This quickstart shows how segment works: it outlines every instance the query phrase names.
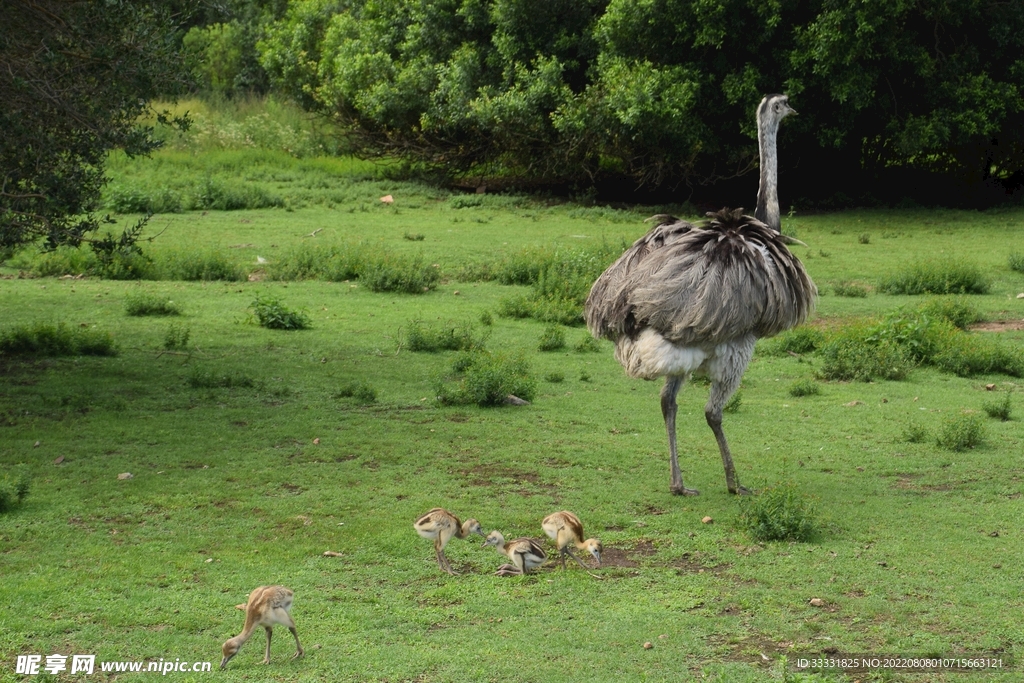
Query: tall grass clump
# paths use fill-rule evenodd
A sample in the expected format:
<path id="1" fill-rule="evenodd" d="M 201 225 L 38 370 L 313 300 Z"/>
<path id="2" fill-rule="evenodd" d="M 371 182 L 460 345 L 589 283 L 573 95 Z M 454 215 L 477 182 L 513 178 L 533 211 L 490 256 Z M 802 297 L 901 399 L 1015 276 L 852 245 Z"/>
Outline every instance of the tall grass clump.
<path id="1" fill-rule="evenodd" d="M 191 331 L 189 327 L 175 324 L 171 324 L 165 331 L 163 345 L 164 349 L 170 351 L 182 351 L 187 349 L 191 335 Z"/>
<path id="2" fill-rule="evenodd" d="M 983 405 L 983 409 L 989 417 L 1005 422 L 1011 420 L 1011 392 L 1007 391 L 1004 395 L 1003 400 L 998 402 L 988 402 Z"/>
<path id="3" fill-rule="evenodd" d="M 558 325 L 548 325 L 542 333 L 538 343 L 538 350 L 546 352 L 560 350 L 565 348 L 566 344 L 564 330 Z"/>
<path id="4" fill-rule="evenodd" d="M 0 333 L 0 355 L 21 356 L 50 357 L 89 355 L 96 356 L 115 356 L 118 352 L 112 336 L 107 332 L 78 327 L 70 327 L 63 323 L 51 324 L 37 323 L 14 327 Z"/>
<path id="5" fill-rule="evenodd" d="M 588 333 L 585 333 L 573 347 L 573 350 L 578 353 L 589 353 L 600 352 L 600 346 L 598 340 L 596 339 Z"/>
<path id="6" fill-rule="evenodd" d="M 0 513 L 8 512 L 22 503 L 29 493 L 31 484 L 31 477 L 28 467 L 24 465 L 18 465 L 6 470 L 0 478 Z"/>
<path id="7" fill-rule="evenodd" d="M 808 379 L 802 379 L 796 381 L 789 386 L 789 394 L 794 397 L 801 397 L 820 394 L 820 388 L 818 384 L 812 380 Z"/>
<path id="8" fill-rule="evenodd" d="M 536 390 L 536 380 L 531 376 L 528 364 L 522 355 L 494 354 L 484 351 L 460 352 L 453 362 L 449 372 L 435 378 L 434 385 L 438 402 L 444 405 L 454 405 L 475 404 L 483 407 L 503 405 L 511 395 L 527 401 L 532 399 Z"/>
<path id="9" fill-rule="evenodd" d="M 338 389 L 333 395 L 334 398 L 353 398 L 357 404 L 367 405 L 375 403 L 378 397 L 377 392 L 371 385 L 365 382 L 351 382 Z"/>
<path id="10" fill-rule="evenodd" d="M 749 533 L 758 542 L 782 541 L 808 541 L 816 532 L 819 525 L 816 506 L 810 498 L 800 492 L 794 483 L 780 483 L 760 491 L 757 495 L 749 496 L 740 499 L 740 508 L 739 525 Z"/>
<path id="11" fill-rule="evenodd" d="M 832 288 L 835 295 L 840 297 L 855 298 L 863 298 L 867 297 L 868 293 L 867 289 L 862 286 L 847 282 L 833 283 Z"/>
<path id="12" fill-rule="evenodd" d="M 878 290 L 883 293 L 908 295 L 931 294 L 945 295 L 950 294 L 986 294 L 989 290 L 990 284 L 977 265 L 951 261 L 929 261 L 917 263 L 883 277 L 879 283 Z"/>
<path id="13" fill-rule="evenodd" d="M 125 298 L 125 311 L 128 316 L 176 316 L 181 314 L 180 307 L 167 297 L 143 292 L 130 292 Z"/>
<path id="14" fill-rule="evenodd" d="M 193 365 L 186 380 L 186 384 L 193 389 L 238 388 L 251 388 L 259 386 L 259 383 L 250 376 L 244 373 L 222 373 L 194 366 Z"/>
<path id="15" fill-rule="evenodd" d="M 64 275 L 85 275 L 95 271 L 97 264 L 97 260 L 94 253 L 85 249 L 63 246 L 54 250 L 41 252 L 32 246 L 16 254 L 8 263 L 11 267 L 26 271 L 38 277 L 58 277 Z"/>
<path id="16" fill-rule="evenodd" d="M 421 255 L 410 258 L 391 255 L 379 255 L 369 259 L 360 272 L 359 279 L 371 292 L 391 292 L 411 294 L 420 294 L 435 288 L 440 278 L 440 270 L 436 264 L 427 264 Z"/>
<path id="17" fill-rule="evenodd" d="M 915 365 L 912 354 L 905 348 L 892 340 L 884 339 L 872 339 L 871 329 L 861 325 L 855 325 L 836 332 L 820 347 L 821 366 L 818 371 L 818 375 L 821 379 L 844 381 L 900 380 L 905 379 Z"/>
<path id="18" fill-rule="evenodd" d="M 981 444 L 984 438 L 984 426 L 978 415 L 962 413 L 948 418 L 944 420 L 935 443 L 940 447 L 951 451 L 960 452 L 973 448 Z"/>
<path id="19" fill-rule="evenodd" d="M 944 296 L 932 298 L 918 306 L 917 312 L 932 318 L 946 320 L 961 330 L 965 330 L 974 323 L 981 322 L 984 318 L 980 311 L 965 296 Z"/>
<path id="20" fill-rule="evenodd" d="M 410 351 L 423 352 L 435 352 L 443 350 L 471 350 L 483 347 L 484 340 L 474 337 L 473 328 L 470 324 L 448 321 L 435 325 L 430 325 L 421 320 L 414 320 L 409 323 L 405 336 L 405 345 Z"/>
<path id="21" fill-rule="evenodd" d="M 160 279 L 183 281 L 243 281 L 247 279 L 247 273 L 244 267 L 218 252 L 199 251 L 192 250 L 188 251 L 175 251 L 161 254 L 153 260 Z"/>
<path id="22" fill-rule="evenodd" d="M 773 338 L 761 341 L 758 345 L 766 355 L 776 356 L 790 354 L 803 354 L 810 353 L 818 349 L 825 342 L 825 334 L 818 329 L 804 325 L 786 331 Z"/>
<path id="23" fill-rule="evenodd" d="M 1008 257 L 1008 265 L 1010 269 L 1017 272 L 1024 273 L 1024 252 L 1013 252 Z"/>
<path id="24" fill-rule="evenodd" d="M 311 327 L 311 320 L 305 313 L 291 310 L 284 306 L 278 299 L 271 297 L 258 296 L 250 306 L 259 325 L 268 329 L 287 330 L 296 330 L 307 329 Z"/>
<path id="25" fill-rule="evenodd" d="M 323 280 L 336 282 L 357 279 L 367 260 L 369 249 L 363 246 L 351 245 L 333 245 L 325 247 L 305 245 L 285 253 L 266 268 L 269 279 L 287 281 L 310 280 Z"/>

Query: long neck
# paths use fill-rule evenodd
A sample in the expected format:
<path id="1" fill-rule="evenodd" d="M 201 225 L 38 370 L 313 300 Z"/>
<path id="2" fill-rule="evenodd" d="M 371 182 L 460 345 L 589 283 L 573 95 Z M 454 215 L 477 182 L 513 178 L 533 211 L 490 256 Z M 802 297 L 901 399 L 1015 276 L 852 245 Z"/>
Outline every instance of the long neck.
<path id="1" fill-rule="evenodd" d="M 777 142 L 778 122 L 758 121 L 758 133 L 760 164 L 760 180 L 755 213 L 755 218 L 772 228 L 781 231 L 781 222 L 779 210 L 777 191 Z"/>

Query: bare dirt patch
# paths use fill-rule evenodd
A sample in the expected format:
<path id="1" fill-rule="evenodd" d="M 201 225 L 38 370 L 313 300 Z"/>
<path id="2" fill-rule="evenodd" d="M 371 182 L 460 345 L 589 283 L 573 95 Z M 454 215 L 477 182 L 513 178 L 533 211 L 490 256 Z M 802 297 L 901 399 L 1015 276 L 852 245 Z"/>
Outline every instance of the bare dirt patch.
<path id="1" fill-rule="evenodd" d="M 975 324 L 970 326 L 970 330 L 975 331 L 994 332 L 1019 331 L 1024 330 L 1024 319 L 1016 320 L 994 321 Z"/>
<path id="2" fill-rule="evenodd" d="M 625 549 L 610 547 L 605 547 L 601 555 L 601 563 L 602 567 L 634 568 L 639 566 L 639 560 L 644 557 L 648 557 L 656 554 L 657 550 L 653 542 L 646 540 L 642 540 L 637 542 L 634 547 Z"/>
<path id="3" fill-rule="evenodd" d="M 704 559 L 700 552 L 686 552 L 677 560 L 672 563 L 672 566 L 676 568 L 680 574 L 695 573 L 705 573 L 709 572 L 719 576 L 732 566 L 727 563 L 721 563 L 713 565 L 705 564 Z"/>
<path id="4" fill-rule="evenodd" d="M 498 486 L 512 484 L 518 484 L 517 493 L 526 496 L 545 494 L 553 495 L 557 489 L 554 485 L 545 481 L 535 472 L 530 472 L 514 469 L 500 463 L 489 463 L 456 470 L 456 473 L 466 479 L 471 486 Z"/>

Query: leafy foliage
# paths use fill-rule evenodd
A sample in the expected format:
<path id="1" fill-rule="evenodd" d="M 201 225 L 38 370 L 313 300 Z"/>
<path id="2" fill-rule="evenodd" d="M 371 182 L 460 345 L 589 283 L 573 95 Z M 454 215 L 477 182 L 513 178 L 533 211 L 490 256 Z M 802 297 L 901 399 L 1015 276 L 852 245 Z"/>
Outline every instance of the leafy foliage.
<path id="1" fill-rule="evenodd" d="M 11 510 L 22 502 L 29 493 L 31 485 L 31 475 L 27 466 L 19 465 L 6 470 L 0 478 L 0 514 Z"/>
<path id="2" fill-rule="evenodd" d="M 803 380 L 798 380 L 791 384 L 788 391 L 791 396 L 800 397 L 812 395 L 816 395 L 820 393 L 820 387 L 815 381 L 808 379 L 801 379 Z"/>
<path id="3" fill-rule="evenodd" d="M 441 3 L 293 0 L 280 20 L 267 24 L 260 60 L 278 90 L 346 126 L 364 154 L 391 154 L 458 172 L 517 175 L 534 181 L 565 180 L 583 185 L 624 176 L 642 184 L 707 183 L 750 170 L 757 154 L 752 111 L 765 92 L 787 91 L 801 115 L 784 128 L 782 143 L 788 158 L 801 158 L 800 167 L 788 170 L 787 180 L 810 197 L 842 200 L 832 179 L 842 176 L 845 199 L 865 195 L 870 182 L 910 171 L 942 174 L 971 188 L 1019 182 L 1013 174 L 1024 166 L 1024 133 L 1015 122 L 1024 111 L 1019 55 L 1024 49 L 1024 8 L 1018 3 L 862 3 L 858 1 L 765 3 L 752 0 L 714 0 L 698 3 L 638 3 L 627 0 L 531 2 L 527 0 L 450 0 Z M 907 191 L 907 184 L 874 187 L 880 193 Z M 935 186 L 921 184 L 934 200 Z"/>
<path id="4" fill-rule="evenodd" d="M 22 325 L 3 331 L 0 335 L 0 355 L 43 357 L 76 356 L 80 355 L 101 356 L 112 356 L 118 353 L 112 337 L 109 333 L 82 327 L 70 327 L 64 323 L 50 324 L 38 323 L 30 325 Z"/>
<path id="5" fill-rule="evenodd" d="M 176 38 L 177 22 L 168 3 L 126 0 L 104 3 L 101 11 L 95 3 L 54 0 L 17 0 L 5 4 L 3 38 L 0 42 L 0 100 L 0 170 L 0 246 L 19 245 L 43 238 L 48 247 L 79 244 L 87 234 L 100 226 L 100 220 L 92 213 L 105 180 L 104 165 L 108 151 L 122 148 L 130 155 L 145 155 L 158 145 L 149 127 L 139 125 L 140 116 L 149 112 L 149 99 L 178 92 L 187 84 Z M 187 127 L 187 117 L 177 119 L 177 126 Z"/>
<path id="6" fill-rule="evenodd" d="M 558 325 L 549 325 L 544 330 L 538 342 L 538 350 L 543 351 L 554 351 L 564 349 L 566 345 L 564 330 Z"/>
<path id="7" fill-rule="evenodd" d="M 910 295 L 927 294 L 945 295 L 950 294 L 986 294 L 991 284 L 976 265 L 957 261 L 945 262 L 924 262 L 914 264 L 900 271 L 892 273 L 881 279 L 878 289 L 881 293 Z"/>
<path id="8" fill-rule="evenodd" d="M 1011 420 L 1011 391 L 1004 392 L 1003 401 L 987 403 L 983 404 L 983 409 L 989 417 L 1005 422 Z"/>
<path id="9" fill-rule="evenodd" d="M 438 401 L 444 405 L 476 404 L 483 407 L 503 405 L 510 394 L 525 400 L 532 400 L 536 390 L 536 381 L 530 374 L 527 362 L 523 356 L 499 353 L 493 354 L 483 351 L 473 351 L 460 353 L 453 361 L 450 372 L 435 378 L 434 385 Z"/>
<path id="10" fill-rule="evenodd" d="M 966 413 L 960 413 L 944 420 L 936 440 L 937 446 L 956 452 L 961 452 L 975 447 L 981 444 L 984 439 L 984 425 L 977 415 Z"/>
<path id="11" fill-rule="evenodd" d="M 311 328 L 311 320 L 305 313 L 294 311 L 287 308 L 277 299 L 269 296 L 258 296 L 251 305 L 257 322 L 262 327 L 281 330 L 298 330 Z"/>
<path id="12" fill-rule="evenodd" d="M 809 498 L 799 492 L 798 488 L 792 483 L 782 483 L 763 489 L 758 494 L 740 499 L 741 512 L 738 523 L 757 541 L 806 541 L 816 532 L 818 527 L 816 506 Z"/>
<path id="13" fill-rule="evenodd" d="M 175 316 L 181 314 L 180 308 L 169 298 L 144 292 L 131 292 L 125 298 L 125 313 L 130 316 L 149 316 L 153 315 L 168 316 Z"/>
<path id="14" fill-rule="evenodd" d="M 412 351 L 434 352 L 444 350 L 470 350 L 483 347 L 484 339 L 477 339 L 474 335 L 472 326 L 464 323 L 460 324 L 450 321 L 443 322 L 439 325 L 429 325 L 421 320 L 415 320 L 409 323 L 405 336 L 407 348 Z"/>

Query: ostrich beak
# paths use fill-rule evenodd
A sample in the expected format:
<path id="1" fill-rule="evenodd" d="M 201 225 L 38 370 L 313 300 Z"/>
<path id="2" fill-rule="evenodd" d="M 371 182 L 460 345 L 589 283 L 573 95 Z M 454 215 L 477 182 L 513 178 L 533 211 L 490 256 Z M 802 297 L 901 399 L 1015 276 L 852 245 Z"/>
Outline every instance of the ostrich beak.
<path id="1" fill-rule="evenodd" d="M 602 564 L 601 563 L 601 553 L 596 551 L 591 553 L 595 559 L 598 565 Z"/>
<path id="2" fill-rule="evenodd" d="M 788 245 L 793 244 L 808 247 L 808 245 L 800 240 L 783 234 L 781 234 L 780 237 L 781 241 Z"/>

